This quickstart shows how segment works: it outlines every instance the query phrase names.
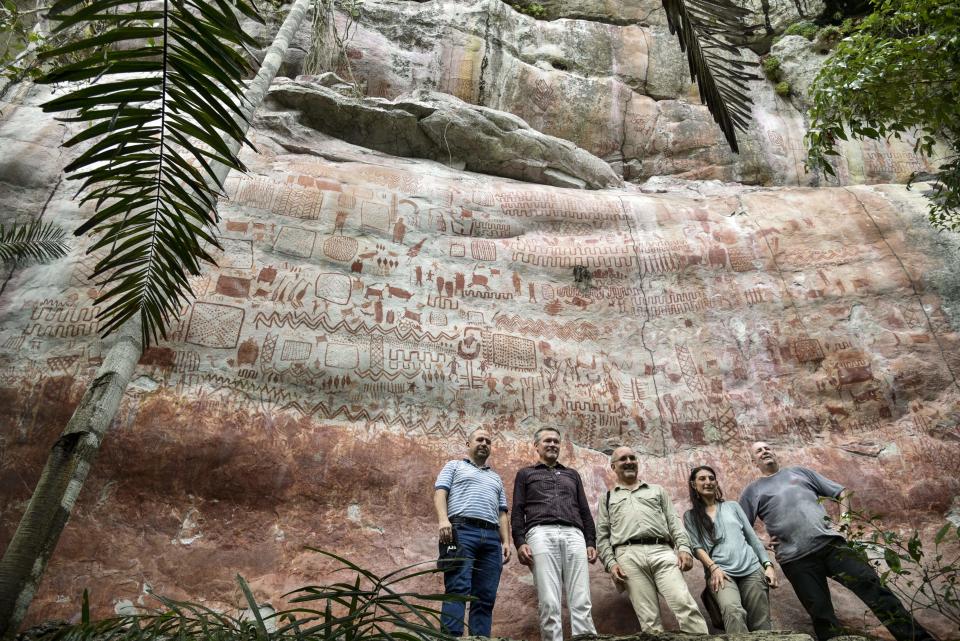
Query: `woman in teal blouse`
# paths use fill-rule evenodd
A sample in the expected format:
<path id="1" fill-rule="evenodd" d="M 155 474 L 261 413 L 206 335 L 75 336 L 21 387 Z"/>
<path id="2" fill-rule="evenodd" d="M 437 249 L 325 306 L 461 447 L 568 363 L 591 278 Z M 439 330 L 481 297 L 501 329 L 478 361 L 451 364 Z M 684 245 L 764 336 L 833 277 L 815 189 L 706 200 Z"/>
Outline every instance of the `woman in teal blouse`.
<path id="1" fill-rule="evenodd" d="M 692 469 L 689 479 L 689 491 L 692 508 L 684 514 L 684 523 L 695 555 L 704 565 L 708 592 L 716 601 L 722 616 L 725 632 L 732 633 L 771 629 L 768 588 L 778 586 L 778 580 L 770 559 L 742 510 L 736 501 L 725 501 L 714 471 L 711 467 L 704 465 Z"/>

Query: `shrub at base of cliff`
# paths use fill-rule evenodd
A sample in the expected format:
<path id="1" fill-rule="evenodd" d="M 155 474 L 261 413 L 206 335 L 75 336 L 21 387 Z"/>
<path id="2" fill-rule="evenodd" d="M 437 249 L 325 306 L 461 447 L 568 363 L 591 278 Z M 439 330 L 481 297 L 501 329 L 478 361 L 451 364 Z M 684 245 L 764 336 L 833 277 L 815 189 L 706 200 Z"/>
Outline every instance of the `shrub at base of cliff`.
<path id="1" fill-rule="evenodd" d="M 957 62 L 960 58 L 960 17 L 955 0 L 873 0 L 874 12 L 853 28 L 852 33 L 838 43 L 834 52 L 821 69 L 812 88 L 811 124 L 807 136 L 809 166 L 835 176 L 830 157 L 838 155 L 836 145 L 849 137 L 877 139 L 890 137 L 915 139 L 914 150 L 941 163 L 931 196 L 930 219 L 935 228 L 960 230 L 960 79 L 957 74 Z M 946 140 L 950 150 L 943 156 L 933 156 L 937 143 Z"/>
<path id="2" fill-rule="evenodd" d="M 877 515 L 854 510 L 844 514 L 838 529 L 846 536 L 851 546 L 863 560 L 876 569 L 882 583 L 892 591 L 912 614 L 925 610 L 936 612 L 954 625 L 960 639 L 960 527 L 947 521 L 934 536 L 932 548 L 924 546 L 919 532 L 915 530 L 907 536 L 888 528 Z"/>

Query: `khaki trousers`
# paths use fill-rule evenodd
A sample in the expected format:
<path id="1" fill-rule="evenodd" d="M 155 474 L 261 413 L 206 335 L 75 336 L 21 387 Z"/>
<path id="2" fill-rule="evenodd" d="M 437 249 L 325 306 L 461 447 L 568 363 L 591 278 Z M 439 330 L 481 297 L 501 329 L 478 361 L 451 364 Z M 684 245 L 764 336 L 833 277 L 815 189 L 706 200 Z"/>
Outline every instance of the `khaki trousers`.
<path id="1" fill-rule="evenodd" d="M 681 633 L 708 634 L 707 626 L 677 564 L 678 558 L 673 549 L 666 545 L 622 545 L 616 549 L 616 560 L 627 577 L 627 591 L 643 632 L 663 632 L 663 628 L 660 616 L 658 594 L 662 596 L 679 621 Z"/>
<path id="2" fill-rule="evenodd" d="M 768 587 L 762 570 L 758 569 L 755 573 L 742 577 L 729 577 L 733 580 L 723 582 L 724 586 L 717 592 L 712 592 L 718 603 L 723 618 L 725 632 L 731 634 L 771 629 L 771 624 L 768 593 Z"/>

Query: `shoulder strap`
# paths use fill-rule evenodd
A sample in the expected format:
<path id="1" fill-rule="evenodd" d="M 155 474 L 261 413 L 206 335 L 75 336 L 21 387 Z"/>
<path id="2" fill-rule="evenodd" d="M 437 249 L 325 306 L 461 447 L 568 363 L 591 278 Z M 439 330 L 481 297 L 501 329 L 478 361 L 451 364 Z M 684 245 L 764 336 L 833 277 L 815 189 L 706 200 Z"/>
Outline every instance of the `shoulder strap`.
<path id="1" fill-rule="evenodd" d="M 605 504 L 606 510 L 609 516 L 609 506 L 611 490 L 607 490 L 605 497 Z"/>

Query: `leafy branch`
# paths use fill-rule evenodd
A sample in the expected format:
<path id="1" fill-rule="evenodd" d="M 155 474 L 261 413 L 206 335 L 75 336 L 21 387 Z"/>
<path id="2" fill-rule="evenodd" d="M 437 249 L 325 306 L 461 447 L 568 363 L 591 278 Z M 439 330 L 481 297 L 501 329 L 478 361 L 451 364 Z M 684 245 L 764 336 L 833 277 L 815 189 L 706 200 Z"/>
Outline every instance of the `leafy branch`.
<path id="1" fill-rule="evenodd" d="M 939 138 L 947 142 L 950 151 L 942 158 L 934 186 L 929 213 L 931 222 L 936 228 L 960 230 L 960 83 L 956 79 L 957 61 L 960 57 L 960 9 L 955 0 L 873 0 L 874 11 L 843 39 L 821 69 L 812 87 L 811 125 L 807 135 L 808 167 L 836 177 L 832 160 L 840 156 L 836 146 L 849 139 L 900 139 L 906 135 L 915 135 L 914 152 L 934 159 Z"/>
<path id="2" fill-rule="evenodd" d="M 43 69 L 49 69 L 55 66 L 69 64 L 95 52 L 91 49 L 75 49 L 56 55 L 49 55 L 51 51 L 81 38 L 101 33 L 108 27 L 105 21 L 93 21 L 80 25 L 75 25 L 50 34 L 47 14 L 50 8 L 48 3 L 38 3 L 37 8 L 24 10 L 12 0 L 0 0 L 0 98 L 15 84 L 27 79 L 36 80 L 43 76 Z"/>
<path id="3" fill-rule="evenodd" d="M 952 623 L 960 635 L 960 527 L 948 521 L 942 525 L 934 536 L 932 548 L 925 546 L 919 531 L 915 529 L 906 535 L 890 528 L 883 523 L 881 516 L 851 509 L 836 527 L 847 539 L 852 549 L 866 562 L 876 569 L 881 582 L 899 597 L 909 611 L 930 610 L 938 613 Z"/>
<path id="4" fill-rule="evenodd" d="M 39 220 L 30 223 L 6 227 L 0 222 L 0 262 L 12 262 L 32 259 L 45 262 L 65 256 L 69 248 L 64 240 L 65 234 L 64 230 L 49 223 L 43 223 Z"/>

